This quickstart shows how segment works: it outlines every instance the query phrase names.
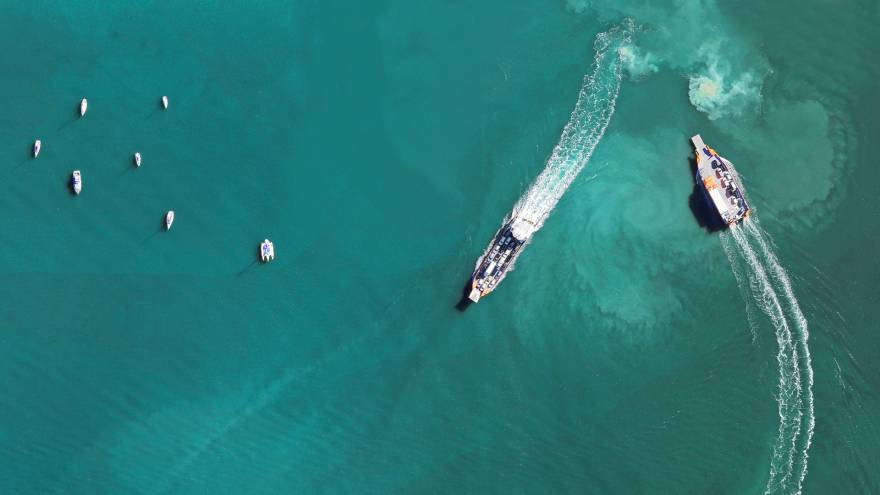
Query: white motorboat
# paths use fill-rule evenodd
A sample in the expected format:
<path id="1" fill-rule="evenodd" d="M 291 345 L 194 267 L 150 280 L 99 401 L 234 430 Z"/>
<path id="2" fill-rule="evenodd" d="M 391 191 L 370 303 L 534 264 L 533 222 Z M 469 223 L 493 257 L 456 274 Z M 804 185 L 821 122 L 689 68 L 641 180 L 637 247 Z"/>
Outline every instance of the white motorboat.
<path id="1" fill-rule="evenodd" d="M 37 139 L 34 143 L 33 148 L 33 156 L 34 158 L 38 157 L 39 154 L 41 149 L 41 140 Z"/>
<path id="2" fill-rule="evenodd" d="M 161 102 L 163 109 L 167 109 L 169 104 L 167 96 L 162 96 L 161 101 Z"/>
<path id="3" fill-rule="evenodd" d="M 138 152 L 137 151 L 134 155 L 134 162 L 137 168 L 141 166 L 142 157 L 141 159 L 141 154 Z"/>
<path id="4" fill-rule="evenodd" d="M 88 103 L 87 99 L 83 98 L 81 101 L 80 108 L 80 115 L 83 116 L 86 114 Z"/>
<path id="5" fill-rule="evenodd" d="M 77 195 L 81 193 L 82 187 L 81 171 L 75 169 L 72 173 L 71 181 L 71 185 L 74 191 Z"/>
<path id="6" fill-rule="evenodd" d="M 272 242 L 267 239 L 265 239 L 260 247 L 260 255 L 261 261 L 266 262 L 273 260 L 275 255 L 274 250 L 274 246 Z"/>
<path id="7" fill-rule="evenodd" d="M 166 214 L 165 221 L 166 226 L 166 230 L 170 230 L 174 220 L 174 215 L 175 215 L 173 210 L 169 210 Z"/>

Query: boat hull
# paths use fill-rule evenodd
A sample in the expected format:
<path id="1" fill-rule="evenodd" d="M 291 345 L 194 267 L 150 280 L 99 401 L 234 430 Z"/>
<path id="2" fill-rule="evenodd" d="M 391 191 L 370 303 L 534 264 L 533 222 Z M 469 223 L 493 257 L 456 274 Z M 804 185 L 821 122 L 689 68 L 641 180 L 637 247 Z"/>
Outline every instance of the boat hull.
<path id="1" fill-rule="evenodd" d="M 516 259 L 521 252 L 527 238 L 521 239 L 515 235 L 517 220 L 513 220 L 504 224 L 496 233 L 486 252 L 479 258 L 471 275 L 471 289 L 467 297 L 473 302 L 477 302 L 490 293 L 498 286 L 512 268 Z"/>
<path id="2" fill-rule="evenodd" d="M 695 177 L 696 182 L 708 207 L 720 221 L 722 225 L 729 226 L 741 222 L 749 216 L 750 208 L 744 197 L 738 175 L 731 162 L 720 155 L 704 143 L 700 135 L 696 135 L 691 138 L 695 150 L 697 166 Z"/>
<path id="3" fill-rule="evenodd" d="M 79 195 L 82 189 L 82 182 L 81 175 L 80 171 L 73 171 L 71 178 L 71 185 L 73 192 L 77 195 Z"/>
<path id="4" fill-rule="evenodd" d="M 261 243 L 259 251 L 259 255 L 262 262 L 268 262 L 274 260 L 275 255 L 274 250 L 274 244 L 267 239 Z"/>

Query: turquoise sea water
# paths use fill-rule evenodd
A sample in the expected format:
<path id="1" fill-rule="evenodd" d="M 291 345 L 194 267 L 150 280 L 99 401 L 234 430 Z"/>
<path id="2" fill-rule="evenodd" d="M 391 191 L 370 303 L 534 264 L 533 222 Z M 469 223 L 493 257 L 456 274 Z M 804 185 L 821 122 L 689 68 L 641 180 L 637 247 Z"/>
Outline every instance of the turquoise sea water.
<path id="1" fill-rule="evenodd" d="M 878 493 L 880 353 L 876 317 L 880 221 L 872 146 L 880 137 L 877 49 L 880 8 L 876 2 L 639 2 L 429 2 L 4 3 L 2 21 L 0 156 L 6 190 L 0 199 L 5 221 L 0 258 L 0 493 L 786 493 Z M 474 263 L 502 220 L 548 162 L 594 62 L 596 36 L 627 23 L 632 22 L 632 39 L 619 53 L 622 75 L 611 121 L 591 157 L 497 291 L 463 313 L 455 308 Z M 738 167 L 757 219 L 752 230 L 708 233 L 697 221 L 688 138 L 696 132 Z M 277 261 L 257 265 L 256 246 L 265 236 L 275 241 Z M 84 193 L 74 198 L 65 185 L 72 169 L 83 170 Z M 173 230 L 162 231 L 164 212 L 177 212 Z M 39 159 L 28 158 L 36 138 L 44 142 Z M 90 99 L 85 119 L 75 114 L 82 97 Z M 130 164 L 135 150 L 144 154 L 140 170 Z M 159 110 L 160 96 L 169 95 L 170 109 Z"/>

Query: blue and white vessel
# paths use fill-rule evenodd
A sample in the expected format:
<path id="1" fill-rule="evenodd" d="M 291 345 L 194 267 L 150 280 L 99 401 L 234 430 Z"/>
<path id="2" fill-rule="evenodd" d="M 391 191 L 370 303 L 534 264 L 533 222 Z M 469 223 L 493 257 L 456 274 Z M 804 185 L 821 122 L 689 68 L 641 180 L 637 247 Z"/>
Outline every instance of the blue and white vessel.
<path id="1" fill-rule="evenodd" d="M 697 166 L 696 181 L 701 188 L 709 207 L 715 211 L 725 225 L 733 225 L 747 218 L 750 213 L 750 208 L 745 199 L 738 175 L 732 163 L 724 158 L 703 142 L 699 134 L 691 138 L 695 150 Z"/>
<path id="2" fill-rule="evenodd" d="M 274 250 L 274 244 L 266 238 L 260 245 L 260 255 L 261 261 L 266 262 L 273 260 L 275 255 Z"/>
<path id="3" fill-rule="evenodd" d="M 494 290 L 512 268 L 517 257 L 535 229 L 535 223 L 524 216 L 517 216 L 505 223 L 496 233 L 492 242 L 487 250 L 478 260 L 471 278 L 471 288 L 468 298 L 475 303 Z"/>
<path id="4" fill-rule="evenodd" d="M 71 186 L 75 194 L 79 195 L 82 189 L 82 185 L 81 172 L 78 170 L 73 170 L 71 178 Z"/>

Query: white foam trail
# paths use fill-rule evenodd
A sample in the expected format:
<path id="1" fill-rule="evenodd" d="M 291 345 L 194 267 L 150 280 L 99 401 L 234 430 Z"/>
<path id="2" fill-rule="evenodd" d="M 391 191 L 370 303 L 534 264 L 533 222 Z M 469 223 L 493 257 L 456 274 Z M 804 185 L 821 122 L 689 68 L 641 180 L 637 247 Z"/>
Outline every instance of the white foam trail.
<path id="1" fill-rule="evenodd" d="M 789 311 L 793 315 L 798 331 L 798 342 L 804 361 L 804 366 L 807 376 L 806 400 L 808 409 L 808 426 L 805 444 L 803 448 L 797 494 L 801 493 L 803 482 L 807 474 L 808 452 L 813 438 L 815 423 L 813 386 L 814 382 L 814 375 L 808 343 L 809 338 L 808 323 L 800 308 L 799 304 L 794 294 L 789 277 L 766 240 L 756 218 L 752 221 L 746 223 L 746 230 L 757 242 L 770 267 L 770 272 L 775 280 L 782 288 Z"/>
<path id="2" fill-rule="evenodd" d="M 769 318 L 775 330 L 778 347 L 777 362 L 779 367 L 778 410 L 780 421 L 777 439 L 773 449 L 770 473 L 764 494 L 785 492 L 800 494 L 807 471 L 808 453 L 812 440 L 815 423 L 813 390 L 813 373 L 808 342 L 809 334 L 806 320 L 791 287 L 790 279 L 779 261 L 754 215 L 752 219 L 730 229 L 729 234 L 722 234 L 722 242 L 738 283 L 742 289 L 742 278 L 738 271 L 730 239 L 734 241 L 746 262 L 751 291 L 757 305 Z M 806 418 L 806 434 L 802 430 Z M 803 388 L 804 374 L 807 386 Z"/>
<path id="3" fill-rule="evenodd" d="M 734 246 L 729 239 L 729 234 L 721 232 L 722 243 L 722 247 L 729 262 L 742 298 L 746 304 L 746 312 L 753 343 L 757 343 L 758 333 L 758 324 L 754 306 L 749 298 L 750 294 L 746 287 L 747 281 L 740 268 L 737 254 L 733 248 Z"/>
<path id="4" fill-rule="evenodd" d="M 780 424 L 771 462 L 771 470 L 765 494 L 773 493 L 777 489 L 785 486 L 794 470 L 794 457 L 801 424 L 802 413 L 798 404 L 801 390 L 800 374 L 797 367 L 798 357 L 797 349 L 793 344 L 791 330 L 778 296 L 771 283 L 766 270 L 751 245 L 744 231 L 736 226 L 730 228 L 730 237 L 735 241 L 747 263 L 751 284 L 752 292 L 757 304 L 769 318 L 775 330 L 778 347 L 777 362 L 780 369 L 777 400 Z"/>
<path id="5" fill-rule="evenodd" d="M 591 73 L 585 76 L 576 105 L 565 128 L 544 169 L 514 207 L 508 219 L 518 216 L 526 218 L 535 225 L 535 231 L 540 228 L 561 197 L 588 161 L 607 128 L 614 110 L 622 79 L 622 66 L 620 50 L 629 44 L 634 27 L 630 20 L 621 25 L 598 35 L 594 43 L 595 55 Z"/>

